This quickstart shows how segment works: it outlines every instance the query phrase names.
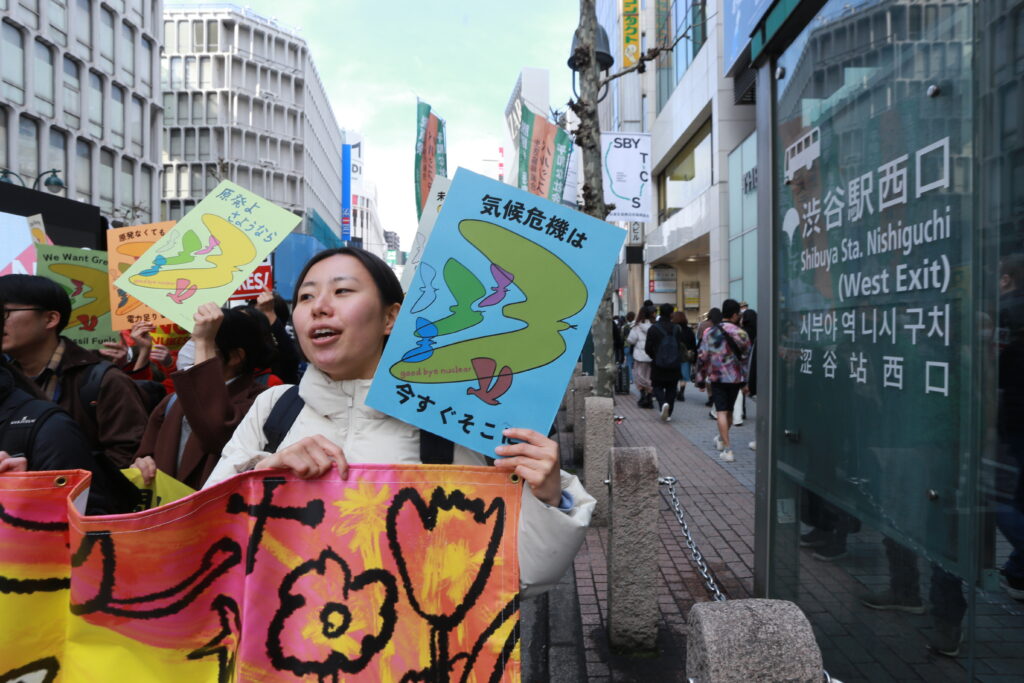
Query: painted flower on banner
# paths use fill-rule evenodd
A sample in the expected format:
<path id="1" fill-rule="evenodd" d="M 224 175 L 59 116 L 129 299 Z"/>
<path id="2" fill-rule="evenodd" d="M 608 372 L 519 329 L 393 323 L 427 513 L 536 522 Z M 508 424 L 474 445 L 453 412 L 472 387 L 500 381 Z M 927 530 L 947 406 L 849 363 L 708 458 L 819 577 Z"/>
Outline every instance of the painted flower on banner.
<path id="1" fill-rule="evenodd" d="M 286 575 L 279 589 L 280 606 L 271 622 L 268 633 L 267 650 L 274 667 L 300 675 L 313 674 L 323 678 L 336 676 L 340 672 L 352 674 L 362 671 L 392 638 L 396 622 L 397 585 L 394 576 L 382 569 L 371 569 L 354 576 L 345 561 L 329 548 L 325 548 L 316 559 L 305 562 Z"/>

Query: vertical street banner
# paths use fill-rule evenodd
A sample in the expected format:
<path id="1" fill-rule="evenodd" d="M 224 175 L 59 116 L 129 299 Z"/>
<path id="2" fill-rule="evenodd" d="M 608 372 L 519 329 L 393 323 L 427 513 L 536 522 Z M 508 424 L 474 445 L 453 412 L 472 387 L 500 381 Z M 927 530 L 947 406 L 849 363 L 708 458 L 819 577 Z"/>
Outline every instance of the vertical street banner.
<path id="1" fill-rule="evenodd" d="M 62 334 L 85 348 L 94 349 L 100 348 L 105 341 L 118 341 L 119 335 L 111 328 L 111 318 L 107 256 L 107 252 L 52 245 L 38 244 L 36 248 L 37 264 L 37 274 L 54 281 L 66 291 L 71 300 L 71 312 L 66 326 Z"/>
<path id="2" fill-rule="evenodd" d="M 608 206 L 615 205 L 605 220 L 614 221 L 652 221 L 651 204 L 651 139 L 648 133 L 601 132 L 601 147 L 603 166 L 604 201 Z"/>
<path id="3" fill-rule="evenodd" d="M 641 47 L 640 42 L 640 33 L 639 0 L 622 0 L 621 5 L 622 35 L 622 68 L 630 68 L 636 66 L 640 56 Z"/>
<path id="4" fill-rule="evenodd" d="M 495 446 L 506 442 L 501 430 L 512 426 L 548 433 L 625 237 L 624 230 L 489 178 L 459 168 L 452 183 L 374 377 L 366 402 L 373 408 L 493 458 Z"/>
<path id="5" fill-rule="evenodd" d="M 441 176 L 435 176 L 429 195 L 419 222 L 418 229 L 411 246 L 401 280 L 402 291 L 407 293 L 414 274 L 421 260 L 424 248 L 431 234 L 451 184 L 448 178 Z"/>
<path id="6" fill-rule="evenodd" d="M 334 470 L 315 481 L 303 481 L 281 471 L 260 470 L 236 476 L 218 485 L 143 512 L 90 518 L 79 513 L 89 475 L 83 471 L 6 473 L 0 479 L 0 629 L 0 680 L 14 683 L 108 681 L 187 681 L 191 683 L 227 683 L 231 681 L 520 681 L 518 529 L 522 484 L 492 467 L 352 465 L 345 481 Z"/>
<path id="7" fill-rule="evenodd" d="M 522 110 L 522 118 L 519 136 L 519 162 L 518 187 L 535 195 L 558 202 L 562 197 L 573 146 L 572 140 L 567 132 L 524 106 Z"/>
<path id="8" fill-rule="evenodd" d="M 447 176 L 446 143 L 445 122 L 432 112 L 430 105 L 417 99 L 417 129 L 415 167 L 415 183 L 417 218 L 421 218 L 435 176 Z"/>
<path id="9" fill-rule="evenodd" d="M 114 284 L 187 330 L 192 330 L 194 313 L 202 303 L 209 302 L 222 306 L 302 218 L 225 179 L 118 278 Z"/>
<path id="10" fill-rule="evenodd" d="M 34 274 L 36 257 L 33 238 L 28 219 L 22 216 L 0 212 L 0 261 L 0 276 L 11 274 Z"/>

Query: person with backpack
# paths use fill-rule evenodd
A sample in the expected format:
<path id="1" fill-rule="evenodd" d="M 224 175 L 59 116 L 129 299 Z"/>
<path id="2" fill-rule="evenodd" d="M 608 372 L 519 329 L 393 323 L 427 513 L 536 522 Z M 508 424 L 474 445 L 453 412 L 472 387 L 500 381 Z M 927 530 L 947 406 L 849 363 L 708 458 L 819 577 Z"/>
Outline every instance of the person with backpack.
<path id="1" fill-rule="evenodd" d="M 106 458 L 116 467 L 128 467 L 134 458 L 148 417 L 141 395 L 131 378 L 95 353 L 80 346 L 61 334 L 68 323 L 71 311 L 71 301 L 67 292 L 55 282 L 40 276 L 15 274 L 0 277 L 0 299 L 5 302 L 5 324 L 4 349 L 18 369 L 35 383 L 46 399 L 54 402 L 71 415 L 81 428 L 90 449 L 98 457 Z"/>
<path id="2" fill-rule="evenodd" d="M 683 361 L 682 332 L 671 320 L 674 308 L 672 304 L 664 303 L 660 305 L 658 321 L 648 330 L 645 343 L 645 351 L 652 360 L 651 375 L 654 396 L 660 411 L 661 421 L 670 422 L 677 393 L 677 387 L 681 377 L 681 369 Z"/>
<path id="3" fill-rule="evenodd" d="M 292 318 L 300 348 L 310 365 L 296 387 L 272 387 L 258 397 L 226 446 L 205 487 L 213 486 L 235 474 L 256 468 L 284 468 L 303 478 L 318 477 L 336 466 L 344 478 L 349 463 L 485 465 L 488 458 L 370 408 L 365 402 L 370 384 L 404 297 L 398 279 L 384 260 L 356 246 L 324 250 L 310 259 L 297 279 Z M 558 443 L 533 430 L 508 428 L 503 435 L 520 443 L 496 446 L 494 467 L 518 475 L 524 481 L 518 538 L 521 587 L 524 595 L 541 593 L 558 583 L 582 544 L 595 502 L 575 476 L 560 471 Z"/>
<path id="4" fill-rule="evenodd" d="M 204 303 L 195 312 L 192 339 L 195 350 L 195 364 L 172 374 L 177 393 L 167 397 L 159 404 L 150 417 L 133 465 L 140 470 L 147 485 L 152 482 L 158 469 L 195 489 L 201 488 L 219 460 L 221 451 L 259 394 L 265 390 L 267 385 L 255 378 L 256 369 L 268 367 L 273 360 L 274 350 L 267 323 L 245 308 L 222 309 L 211 303 Z"/>
<path id="5" fill-rule="evenodd" d="M 92 475 L 85 511 L 88 516 L 129 512 L 134 505 L 134 499 L 121 499 L 107 471 L 100 467 L 87 446 L 86 439 L 80 428 L 66 412 L 43 396 L 39 389 L 7 360 L 0 341 L 0 473 L 11 471 L 69 470 L 78 469 L 90 471 Z M 4 339 L 4 324 L 14 306 L 1 305 L 4 315 L 0 322 L 0 340 Z M 114 476 L 120 476 L 122 486 L 131 484 L 117 471 Z"/>
<path id="6" fill-rule="evenodd" d="M 719 435 L 715 437 L 714 443 L 722 461 L 732 462 L 734 457 L 729 438 L 729 430 L 732 425 L 732 413 L 738 394 L 747 381 L 747 357 L 751 346 L 746 332 L 739 327 L 740 311 L 739 303 L 732 299 L 726 299 L 721 308 L 721 318 L 709 316 L 712 324 L 705 330 L 698 349 L 696 380 L 698 384 L 707 383 L 714 404 Z"/>

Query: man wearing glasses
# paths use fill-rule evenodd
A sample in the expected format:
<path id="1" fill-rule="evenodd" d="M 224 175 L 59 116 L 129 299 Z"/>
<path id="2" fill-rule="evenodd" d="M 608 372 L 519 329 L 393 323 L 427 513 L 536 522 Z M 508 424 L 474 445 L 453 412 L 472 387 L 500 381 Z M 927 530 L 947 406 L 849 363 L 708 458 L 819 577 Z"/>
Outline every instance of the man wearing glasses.
<path id="1" fill-rule="evenodd" d="M 94 406 L 86 406 L 81 394 L 90 369 L 102 360 L 99 355 L 60 335 L 70 317 L 71 303 L 67 293 L 56 283 L 43 277 L 27 275 L 0 276 L 0 300 L 4 301 L 3 351 L 23 373 L 34 381 L 44 395 L 69 413 L 81 427 L 89 442 L 92 451 L 103 454 L 118 467 L 130 467 L 147 421 L 144 405 L 133 381 L 118 369 L 110 368 L 103 376 Z"/>

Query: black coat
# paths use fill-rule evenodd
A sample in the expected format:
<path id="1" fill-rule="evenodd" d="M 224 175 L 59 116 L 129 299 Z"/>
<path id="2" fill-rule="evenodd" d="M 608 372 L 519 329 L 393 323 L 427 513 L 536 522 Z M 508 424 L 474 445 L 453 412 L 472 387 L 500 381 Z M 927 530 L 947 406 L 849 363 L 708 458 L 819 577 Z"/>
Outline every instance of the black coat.
<path id="1" fill-rule="evenodd" d="M 653 385 L 668 385 L 679 382 L 681 378 L 681 363 L 672 368 L 659 368 L 654 361 L 657 355 L 658 348 L 665 335 L 670 333 L 675 334 L 677 340 L 682 341 L 681 329 L 666 318 L 660 318 L 657 323 L 653 324 L 647 332 L 645 351 L 652 359 L 651 368 L 651 380 Z M 682 356 L 681 361 L 685 361 L 685 356 Z"/>

